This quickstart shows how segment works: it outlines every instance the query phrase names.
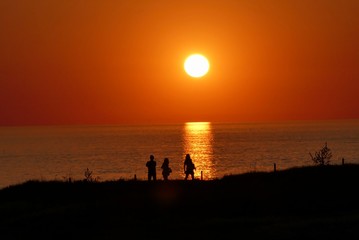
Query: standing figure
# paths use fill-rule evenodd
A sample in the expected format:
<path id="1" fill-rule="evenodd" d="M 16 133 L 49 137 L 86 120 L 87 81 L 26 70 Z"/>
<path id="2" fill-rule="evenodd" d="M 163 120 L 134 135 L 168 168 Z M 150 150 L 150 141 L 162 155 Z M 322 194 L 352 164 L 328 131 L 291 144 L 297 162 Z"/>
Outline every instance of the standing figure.
<path id="1" fill-rule="evenodd" d="M 150 155 L 150 159 L 151 160 L 147 161 L 146 166 L 148 169 L 148 181 L 152 181 L 151 180 L 152 177 L 155 182 L 156 178 L 156 161 L 154 161 L 154 156 L 152 155 Z"/>
<path id="2" fill-rule="evenodd" d="M 189 154 L 186 154 L 185 160 L 184 163 L 184 171 L 186 175 L 185 178 L 186 181 L 188 177 L 188 175 L 191 175 L 192 180 L 194 180 L 194 171 L 196 168 Z"/>
<path id="3" fill-rule="evenodd" d="M 169 159 L 167 158 L 165 158 L 163 163 L 161 167 L 162 169 L 162 174 L 165 181 L 168 180 L 168 177 L 172 171 L 170 167 L 169 166 Z"/>

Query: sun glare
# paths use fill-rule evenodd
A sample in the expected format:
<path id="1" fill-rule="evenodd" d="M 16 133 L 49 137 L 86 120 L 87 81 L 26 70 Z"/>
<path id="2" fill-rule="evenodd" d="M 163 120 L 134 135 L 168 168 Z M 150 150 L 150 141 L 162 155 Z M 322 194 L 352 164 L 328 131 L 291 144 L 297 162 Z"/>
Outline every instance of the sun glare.
<path id="1" fill-rule="evenodd" d="M 199 78 L 205 75 L 209 70 L 210 65 L 209 64 L 208 60 L 203 55 L 199 54 L 195 54 L 191 55 L 185 60 L 184 65 L 184 69 L 186 73 L 190 76 L 195 78 Z"/>

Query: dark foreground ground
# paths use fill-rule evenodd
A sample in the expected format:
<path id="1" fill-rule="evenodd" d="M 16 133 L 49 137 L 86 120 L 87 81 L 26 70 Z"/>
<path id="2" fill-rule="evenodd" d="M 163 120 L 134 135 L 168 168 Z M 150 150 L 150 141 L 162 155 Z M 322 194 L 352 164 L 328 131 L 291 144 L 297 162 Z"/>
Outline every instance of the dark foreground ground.
<path id="1" fill-rule="evenodd" d="M 67 183 L 63 182 L 30 182 L 0 190 L 0 239 L 195 239 L 355 239 L 359 239 L 359 165 L 311 167 L 293 169 L 271 173 L 254 173 L 225 177 L 219 180 L 209 181 L 175 181 L 150 183 L 142 181 L 123 181 L 94 183 L 84 182 Z"/>

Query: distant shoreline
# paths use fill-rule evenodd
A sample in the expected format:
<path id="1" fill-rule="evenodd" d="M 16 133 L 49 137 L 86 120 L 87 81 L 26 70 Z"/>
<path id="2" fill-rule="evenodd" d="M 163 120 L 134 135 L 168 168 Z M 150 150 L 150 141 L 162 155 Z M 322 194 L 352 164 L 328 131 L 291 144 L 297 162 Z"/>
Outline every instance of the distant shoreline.
<path id="1" fill-rule="evenodd" d="M 78 127 L 111 127 L 118 126 L 129 127 L 134 126 L 132 127 L 141 126 L 155 126 L 153 127 L 162 126 L 179 126 L 183 125 L 187 123 L 196 122 L 209 122 L 212 124 L 241 124 L 246 125 L 277 124 L 306 123 L 312 123 L 335 122 L 333 123 L 342 122 L 359 122 L 359 118 L 332 118 L 328 119 L 291 119 L 285 120 L 251 121 L 191 121 L 187 122 L 181 121 L 165 123 L 167 122 L 147 122 L 125 123 L 99 123 L 65 124 L 20 124 L 16 125 L 12 124 L 6 125 L 0 125 L 0 129 L 3 128 L 25 128 L 30 127 L 28 128 L 35 127 Z"/>

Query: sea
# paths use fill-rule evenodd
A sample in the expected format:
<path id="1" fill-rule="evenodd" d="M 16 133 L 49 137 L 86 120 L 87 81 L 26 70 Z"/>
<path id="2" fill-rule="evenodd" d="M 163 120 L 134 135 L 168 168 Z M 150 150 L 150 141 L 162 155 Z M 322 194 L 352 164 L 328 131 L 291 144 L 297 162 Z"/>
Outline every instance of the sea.
<path id="1" fill-rule="evenodd" d="M 162 179 L 161 168 L 164 158 L 169 158 L 170 165 L 172 172 L 168 179 L 184 179 L 183 163 L 186 153 L 190 155 L 196 167 L 195 178 L 204 180 L 219 179 L 227 175 L 264 171 L 267 172 L 274 171 L 274 163 L 277 171 L 295 167 L 309 166 L 314 165 L 309 153 L 314 154 L 327 144 L 333 154 L 329 164 L 342 164 L 343 158 L 345 163 L 354 163 L 359 164 L 359 120 L 338 120 L 334 121 L 311 121 L 260 123 L 229 123 L 189 122 L 181 124 L 163 125 L 110 125 L 52 126 L 0 127 L 0 188 L 21 183 L 30 180 L 50 181 L 48 180 L 69 181 L 84 180 L 86 171 L 91 174 L 92 179 L 99 181 L 133 180 L 147 180 L 147 169 L 145 165 L 150 155 L 154 155 L 157 166 L 157 179 Z"/>

